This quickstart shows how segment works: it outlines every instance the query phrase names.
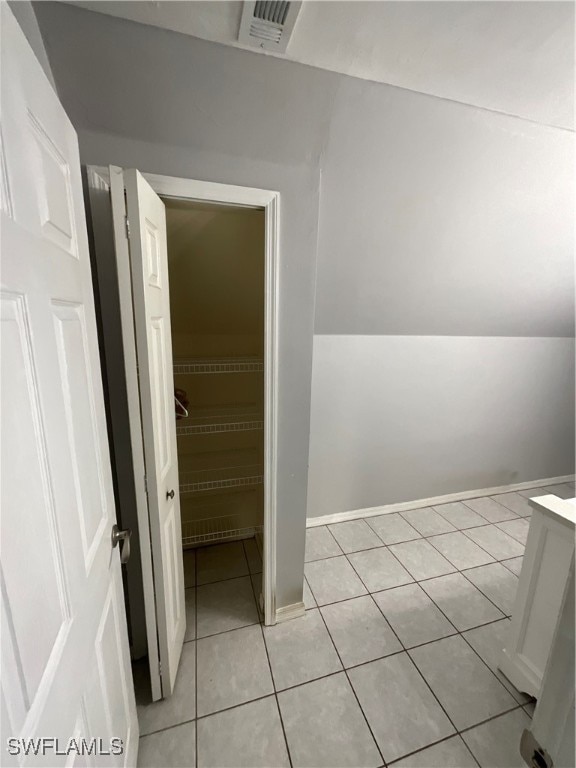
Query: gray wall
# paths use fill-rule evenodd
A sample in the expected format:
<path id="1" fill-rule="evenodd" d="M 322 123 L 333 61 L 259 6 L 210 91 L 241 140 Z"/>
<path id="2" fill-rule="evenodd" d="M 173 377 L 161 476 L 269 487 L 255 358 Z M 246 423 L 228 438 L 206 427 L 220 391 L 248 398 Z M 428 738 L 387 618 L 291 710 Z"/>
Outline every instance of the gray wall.
<path id="1" fill-rule="evenodd" d="M 569 395 L 573 388 L 573 339 L 560 338 L 367 335 L 315 335 L 308 513 L 320 515 L 395 503 L 573 473 L 571 461 L 574 417 Z"/>
<path id="2" fill-rule="evenodd" d="M 260 71 L 259 58 L 248 54 L 248 68 L 238 67 L 237 51 L 59 4 L 41 2 L 36 9 L 63 104 L 78 131 L 82 162 L 89 164 L 114 164 L 150 172 L 276 190 L 281 194 L 281 221 L 279 385 L 278 508 L 277 605 L 284 606 L 301 601 L 304 555 L 316 247 L 318 208 L 318 169 L 307 156 L 321 132 L 314 113 L 307 116 L 305 106 L 318 89 L 313 76 L 309 82 L 304 69 L 288 92 L 277 93 L 275 79 Z M 298 131 L 285 130 L 294 114 L 290 104 L 301 105 L 297 117 Z M 265 119 L 261 133 L 253 129 L 258 114 Z"/>
<path id="3" fill-rule="evenodd" d="M 573 424 L 573 343 L 557 339 L 573 335 L 572 200 L 572 133 L 383 85 L 370 83 L 43 1 L 36 10 L 62 100 L 79 132 L 83 162 L 133 165 L 147 171 L 277 189 L 282 193 L 282 258 L 279 518 L 281 606 L 293 602 L 301 580 L 310 405 L 312 401 L 308 512 L 312 516 L 450 492 L 572 472 L 574 450 L 565 424 Z M 313 384 L 310 398 L 316 252 L 318 256 Z M 442 414 L 433 442 L 426 413 Z M 442 438 L 441 462 L 431 456 Z"/>
<path id="4" fill-rule="evenodd" d="M 422 95 L 343 78 L 334 106 L 322 164 L 311 426 L 308 516 L 316 516 L 574 473 L 574 309 L 574 137 L 572 133 Z"/>
<path id="5" fill-rule="evenodd" d="M 53 76 L 48 58 L 46 52 L 43 40 L 32 3 L 27 0 L 9 0 L 8 4 L 13 14 L 22 30 L 51 84 L 55 86 Z"/>

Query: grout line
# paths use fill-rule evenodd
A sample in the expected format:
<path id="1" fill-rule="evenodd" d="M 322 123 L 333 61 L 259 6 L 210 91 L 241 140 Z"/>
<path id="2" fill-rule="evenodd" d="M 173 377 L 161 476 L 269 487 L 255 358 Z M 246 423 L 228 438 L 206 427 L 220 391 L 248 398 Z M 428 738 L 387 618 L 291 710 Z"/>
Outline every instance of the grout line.
<path id="1" fill-rule="evenodd" d="M 436 746 L 450 740 L 455 738 L 461 741 L 472 756 L 476 765 L 480 767 L 480 764 L 464 740 L 459 732 L 457 732 L 448 736 L 433 742 L 427 745 L 402 756 L 397 758 L 389 764 L 390 768 L 397 765 L 398 762 L 407 758 L 418 754 L 426 750 L 431 747 Z"/>
<path id="2" fill-rule="evenodd" d="M 342 660 L 340 653 L 334 640 L 331 633 L 322 611 L 318 609 L 321 618 L 323 622 L 331 642 L 337 655 L 349 685 L 351 689 L 373 740 L 373 742 L 382 760 L 382 765 L 386 767 L 386 762 L 379 745 L 376 739 L 369 721 L 363 709 L 356 691 L 349 676 L 348 671 Z"/>
<path id="3" fill-rule="evenodd" d="M 292 759 L 283 719 L 275 681 L 266 640 L 262 617 L 260 622 L 260 626 L 262 638 L 273 688 L 273 692 L 280 721 L 289 762 L 290 768 L 293 766 Z M 253 597 L 256 603 L 258 614 L 260 617 L 259 601 L 255 591 L 253 582 L 251 579 Z"/>
<path id="4" fill-rule="evenodd" d="M 520 704 L 516 704 L 516 706 L 512 707 L 502 712 L 489 717 L 479 722 L 465 728 L 461 729 L 458 733 L 463 734 L 468 732 L 476 728 L 519 709 L 522 710 L 525 708 Z"/>
<path id="5" fill-rule="evenodd" d="M 466 531 L 461 531 L 467 538 L 492 557 L 497 561 L 500 561 L 495 557 L 486 548 L 479 544 L 466 534 Z M 497 524 L 492 524 L 493 527 L 498 529 L 501 534 L 507 537 L 512 541 L 519 544 L 525 548 L 525 545 L 518 541 L 501 529 L 499 528 Z M 504 558 L 507 559 L 512 559 L 510 558 Z"/>
<path id="6" fill-rule="evenodd" d="M 364 520 L 382 542 L 386 546 L 388 546 L 381 534 L 371 525 L 370 520 L 375 520 L 380 518 L 378 517 L 392 517 L 396 514 L 404 521 L 409 528 L 413 530 L 416 535 L 416 537 L 411 538 L 404 541 L 409 541 L 423 537 L 418 530 L 410 523 L 399 513 L 393 513 L 390 515 L 385 515 L 377 516 L 369 518 L 363 518 Z M 406 543 L 401 541 L 400 541 L 395 543 Z"/>
<path id="7" fill-rule="evenodd" d="M 480 499 L 489 499 L 499 506 L 507 512 L 511 513 L 514 516 L 497 522 L 505 522 L 516 519 L 521 518 L 521 516 L 516 513 L 512 510 L 507 507 L 490 496 L 486 496 L 484 497 L 477 497 L 474 499 L 468 499 L 461 502 L 462 503 L 474 512 L 485 519 L 491 524 L 495 524 L 495 521 L 491 521 L 487 518 L 480 512 L 476 510 L 467 503 L 467 501 L 474 501 Z"/>
<path id="8" fill-rule="evenodd" d="M 482 593 L 486 598 L 490 602 L 507 617 L 509 618 L 511 614 L 509 614 L 502 608 L 496 604 L 496 602 L 479 587 L 467 576 L 465 571 L 459 572 L 477 589 Z M 506 568 L 505 570 L 513 576 L 518 580 L 518 577 Z M 497 563 L 495 563 L 487 565 L 493 565 Z M 471 569 L 465 569 L 468 570 L 473 570 Z"/>
<path id="9" fill-rule="evenodd" d="M 210 634 L 201 636 L 196 638 L 196 640 L 203 640 L 219 636 L 223 634 L 228 634 L 235 631 L 253 626 L 260 625 L 261 623 L 259 613 L 257 608 L 258 619 L 249 623 L 244 624 L 240 626 L 235 626 L 231 628 L 217 632 L 210 633 Z"/>
<path id="10" fill-rule="evenodd" d="M 482 563 L 475 566 L 466 566 L 469 567 L 480 567 L 496 562 L 495 558 L 488 552 L 469 537 L 466 537 L 471 543 L 477 547 L 491 558 L 491 560 L 485 563 Z M 449 557 L 448 555 L 444 553 L 431 541 L 430 543 L 433 548 L 440 554 L 451 564 L 459 571 L 461 570 Z M 464 535 L 464 531 L 456 531 L 460 533 Z"/>
<path id="11" fill-rule="evenodd" d="M 236 579 L 244 578 L 251 575 L 248 569 L 247 573 L 223 578 L 208 582 L 200 584 L 196 584 L 196 587 L 199 588 L 207 587 L 216 584 L 229 581 Z"/>

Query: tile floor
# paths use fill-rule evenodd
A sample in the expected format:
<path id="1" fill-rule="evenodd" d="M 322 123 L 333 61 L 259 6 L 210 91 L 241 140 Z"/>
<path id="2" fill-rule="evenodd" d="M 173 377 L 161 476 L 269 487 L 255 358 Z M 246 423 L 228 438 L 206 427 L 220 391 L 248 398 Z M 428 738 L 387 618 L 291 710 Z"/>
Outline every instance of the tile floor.
<path id="1" fill-rule="evenodd" d="M 530 722 L 532 703 L 497 670 L 499 651 L 505 642 L 531 513 L 526 499 L 545 490 L 512 493 L 308 529 L 304 587 L 305 617 L 268 628 L 261 626 L 257 600 L 261 581 L 261 561 L 254 540 L 224 544 L 185 553 L 187 632 L 175 691 L 171 699 L 151 705 L 137 681 L 138 712 L 141 732 L 139 766 L 234 767 L 377 767 L 392 764 L 401 768 L 521 768 L 518 746 L 521 732 Z M 550 491 L 568 498 L 575 490 L 567 483 Z"/>

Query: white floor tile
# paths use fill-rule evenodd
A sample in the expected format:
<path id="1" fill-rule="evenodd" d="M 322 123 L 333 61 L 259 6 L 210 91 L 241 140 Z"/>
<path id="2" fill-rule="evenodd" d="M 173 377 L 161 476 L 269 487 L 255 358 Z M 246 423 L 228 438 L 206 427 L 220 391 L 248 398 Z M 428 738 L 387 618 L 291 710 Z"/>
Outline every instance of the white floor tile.
<path id="1" fill-rule="evenodd" d="M 394 768 L 477 768 L 477 763 L 462 740 L 460 736 L 454 736 L 394 763 Z"/>
<path id="2" fill-rule="evenodd" d="M 331 637 L 337 649 L 343 664 L 347 667 L 371 661 L 402 650 L 402 647 L 371 597 L 365 596 L 323 607 L 321 610 Z"/>
<path id="3" fill-rule="evenodd" d="M 152 703 L 150 699 L 149 686 L 144 695 L 138 695 L 138 704 L 137 709 L 140 733 L 142 736 L 193 719 L 196 715 L 196 673 L 195 641 L 184 643 L 173 693 L 171 697 Z"/>
<path id="4" fill-rule="evenodd" d="M 544 488 L 540 486 L 538 487 L 529 489 L 519 490 L 518 493 L 525 498 L 528 499 L 543 495 L 545 495 Z"/>
<path id="5" fill-rule="evenodd" d="M 382 760 L 346 676 L 342 673 L 309 683 L 277 694 L 294 768 L 356 768 L 360 766 L 367 768 L 381 766 Z"/>
<path id="6" fill-rule="evenodd" d="M 516 706 L 515 700 L 476 654 L 461 637 L 457 636 L 443 639 L 411 650 L 410 655 L 459 731 L 467 728 Z"/>
<path id="7" fill-rule="evenodd" d="M 260 599 L 262 594 L 262 574 L 252 574 L 250 578 L 252 583 L 254 598 L 255 599 L 260 621 L 264 621 L 264 616 L 262 608 Z"/>
<path id="8" fill-rule="evenodd" d="M 196 722 L 191 722 L 150 735 L 142 737 L 139 742 L 139 748 L 137 764 L 138 768 L 156 768 L 163 766 L 174 768 L 196 768 Z"/>
<path id="9" fill-rule="evenodd" d="M 364 520 L 354 520 L 352 521 L 331 525 L 330 524 L 329 529 L 337 541 L 344 553 L 351 553 L 376 547 L 380 547 L 384 544 Z"/>
<path id="10" fill-rule="evenodd" d="M 255 701 L 200 719 L 197 728 L 198 750 L 198 768 L 284 768 L 290 765 L 281 722 L 275 697 L 270 697 Z M 162 762 L 157 765 L 168 765 Z"/>
<path id="11" fill-rule="evenodd" d="M 367 591 L 345 556 L 308 563 L 304 566 L 306 578 L 318 605 L 323 605 L 366 594 Z"/>
<path id="12" fill-rule="evenodd" d="M 349 554 L 348 558 L 354 569 L 360 577 L 369 592 L 374 592 L 412 582 L 413 578 L 389 550 L 382 548 Z"/>
<path id="13" fill-rule="evenodd" d="M 461 502 L 454 502 L 432 507 L 437 512 L 459 530 L 467 528 L 485 525 L 486 521 L 483 517 L 471 509 Z"/>
<path id="14" fill-rule="evenodd" d="M 510 616 L 513 608 L 518 586 L 518 578 L 509 570 L 500 563 L 495 563 L 464 571 L 465 576 L 484 594 L 503 611 L 506 616 Z"/>
<path id="15" fill-rule="evenodd" d="M 197 640 L 197 657 L 198 673 L 197 688 L 198 716 L 205 715 L 273 693 L 273 686 L 265 647 L 260 626 L 256 625 Z"/>
<path id="16" fill-rule="evenodd" d="M 506 521 L 497 524 L 497 527 L 516 540 L 523 545 L 525 545 L 527 540 L 530 524 L 528 519 L 523 518 L 518 520 Z"/>
<path id="17" fill-rule="evenodd" d="M 523 730 L 530 726 L 530 719 L 522 709 L 518 709 L 481 725 L 463 734 L 463 738 L 470 748 L 480 764 L 481 768 L 527 768 L 520 754 L 519 747 Z"/>
<path id="18" fill-rule="evenodd" d="M 249 571 L 242 542 L 239 541 L 198 548 L 197 553 L 197 584 L 201 585 L 226 579 L 248 575 Z"/>
<path id="19" fill-rule="evenodd" d="M 458 569 L 463 569 L 494 562 L 494 558 L 472 541 L 460 531 L 440 535 L 429 538 L 430 543 L 438 550 Z"/>
<path id="20" fill-rule="evenodd" d="M 390 546 L 389 548 L 405 567 L 408 571 L 417 581 L 442 575 L 453 572 L 457 569 L 447 560 L 426 540 L 417 540 Z"/>
<path id="21" fill-rule="evenodd" d="M 494 523 L 516 518 L 519 516 L 507 507 L 501 504 L 489 497 L 482 497 L 474 499 L 469 499 L 464 502 L 465 505 L 482 516 L 489 522 Z"/>
<path id="22" fill-rule="evenodd" d="M 336 556 L 343 554 L 337 542 L 326 526 L 320 526 L 318 527 L 308 528 L 306 532 L 306 546 L 305 561 L 309 562 Z"/>
<path id="23" fill-rule="evenodd" d="M 195 639 L 196 625 L 196 592 L 195 588 L 185 589 L 185 601 L 186 623 L 186 628 L 184 640 L 186 642 Z"/>
<path id="24" fill-rule="evenodd" d="M 244 550 L 250 573 L 254 574 L 262 572 L 262 558 L 257 544 L 255 538 L 243 540 Z"/>
<path id="25" fill-rule="evenodd" d="M 296 685 L 339 671 L 342 667 L 332 641 L 318 609 L 307 610 L 304 616 L 269 627 L 265 627 L 264 633 L 275 685 L 277 690 L 281 690 Z"/>
<path id="26" fill-rule="evenodd" d="M 306 611 L 316 607 L 316 603 L 315 599 L 306 579 L 304 579 L 303 590 L 303 599 Z"/>
<path id="27" fill-rule="evenodd" d="M 523 555 L 524 551 L 524 546 L 495 525 L 490 525 L 485 527 L 469 529 L 465 531 L 465 535 L 467 536 L 485 550 L 497 560 L 501 560 Z"/>
<path id="28" fill-rule="evenodd" d="M 424 536 L 429 536 L 456 530 L 454 526 L 430 507 L 428 508 L 417 509 L 399 513 L 406 520 L 419 532 Z"/>
<path id="29" fill-rule="evenodd" d="M 402 653 L 349 670 L 349 676 L 362 708 L 386 762 L 390 762 L 452 734 L 454 729 L 407 654 Z"/>
<path id="30" fill-rule="evenodd" d="M 518 577 L 520 576 L 523 559 L 523 557 L 517 557 L 511 559 L 502 561 L 502 565 L 503 565 L 514 574 Z"/>
<path id="31" fill-rule="evenodd" d="M 388 545 L 413 540 L 421 537 L 421 534 L 413 528 L 399 513 L 387 514 L 366 519 L 367 524 L 372 528 L 384 543 Z"/>
<path id="32" fill-rule="evenodd" d="M 530 517 L 532 512 L 532 507 L 527 499 L 518 493 L 514 492 L 499 494 L 491 497 L 496 501 L 513 511 L 518 515 L 524 517 Z"/>
<path id="33" fill-rule="evenodd" d="M 250 577 L 246 576 L 200 586 L 197 589 L 197 634 L 199 638 L 257 623 L 259 619 Z"/>
<path id="34" fill-rule="evenodd" d="M 195 587 L 196 579 L 195 573 L 196 567 L 196 549 L 187 549 L 183 551 L 183 556 L 184 578 L 185 588 Z"/>
<path id="35" fill-rule="evenodd" d="M 374 599 L 405 647 L 410 647 L 442 638 L 455 633 L 457 631 L 417 583 L 373 594 Z"/>
<path id="36" fill-rule="evenodd" d="M 478 589 L 459 573 L 456 573 L 422 582 L 421 585 L 424 590 L 443 612 L 457 629 L 461 631 L 503 618 L 502 612 L 489 601 Z"/>

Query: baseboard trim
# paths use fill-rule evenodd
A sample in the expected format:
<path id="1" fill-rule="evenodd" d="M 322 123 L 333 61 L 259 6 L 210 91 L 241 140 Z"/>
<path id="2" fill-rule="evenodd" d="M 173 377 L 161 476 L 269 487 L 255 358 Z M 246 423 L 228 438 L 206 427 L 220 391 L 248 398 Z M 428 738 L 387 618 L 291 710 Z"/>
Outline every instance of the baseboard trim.
<path id="1" fill-rule="evenodd" d="M 376 516 L 409 510 L 480 497 L 552 485 L 567 482 L 575 481 L 575 474 L 566 476 L 556 477 L 495 487 L 460 492 L 411 501 L 355 510 L 316 517 L 307 518 L 306 527 L 308 528 L 349 521 L 362 518 Z"/>
<path id="2" fill-rule="evenodd" d="M 281 607 L 276 610 L 276 623 L 279 623 L 303 616 L 305 613 L 305 609 L 304 602 L 299 602 L 287 606 Z"/>

